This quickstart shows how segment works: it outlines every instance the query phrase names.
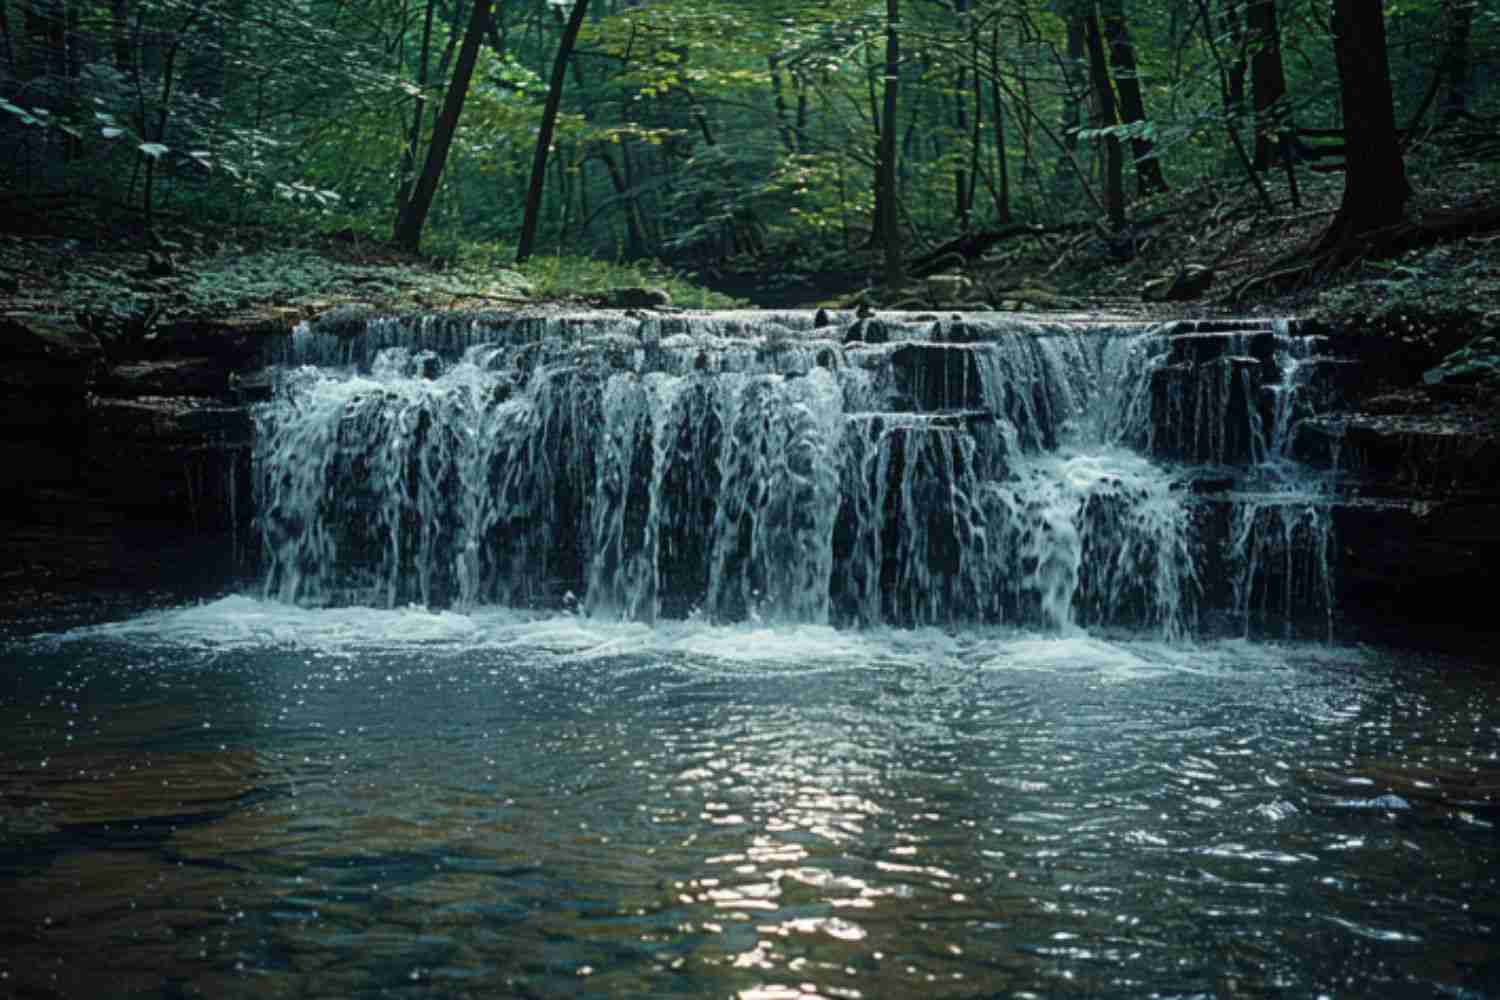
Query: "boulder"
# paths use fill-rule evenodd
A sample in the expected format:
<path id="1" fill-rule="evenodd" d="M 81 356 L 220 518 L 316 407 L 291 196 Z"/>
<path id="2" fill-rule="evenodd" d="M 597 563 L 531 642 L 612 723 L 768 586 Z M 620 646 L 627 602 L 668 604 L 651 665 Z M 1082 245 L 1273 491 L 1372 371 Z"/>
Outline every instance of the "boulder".
<path id="1" fill-rule="evenodd" d="M 19 313 L 0 316 L 0 361 L 24 360 L 87 365 L 103 358 L 103 351 L 99 339 L 92 333 L 63 318 L 41 314 Z"/>
<path id="2" fill-rule="evenodd" d="M 935 304 L 944 305 L 957 303 L 963 300 L 972 289 L 972 283 L 969 278 L 961 274 L 946 273 L 930 275 L 925 279 L 927 295 Z"/>
<path id="3" fill-rule="evenodd" d="M 1213 269 L 1202 265 L 1188 264 L 1169 275 L 1163 275 L 1149 281 L 1142 288 L 1142 301 L 1170 302 L 1175 301 L 1191 301 L 1202 297 L 1213 283 L 1215 276 Z"/>
<path id="4" fill-rule="evenodd" d="M 648 287 L 621 287 L 604 290 L 593 297 L 596 303 L 602 308 L 624 309 L 631 308 L 666 308 L 672 305 L 671 297 L 664 289 Z"/>

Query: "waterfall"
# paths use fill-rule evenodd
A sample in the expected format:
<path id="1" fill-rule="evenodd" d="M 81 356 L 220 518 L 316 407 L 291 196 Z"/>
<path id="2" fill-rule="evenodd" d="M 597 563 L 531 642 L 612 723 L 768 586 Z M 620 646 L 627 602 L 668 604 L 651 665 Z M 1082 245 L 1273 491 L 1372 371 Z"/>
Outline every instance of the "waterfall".
<path id="1" fill-rule="evenodd" d="M 872 321 L 836 314 L 822 327 L 806 312 L 644 316 L 609 313 L 509 316 L 501 314 L 373 320 L 353 338 L 299 329 L 278 352 L 274 396 L 256 410 L 254 501 L 268 597 L 304 604 L 580 606 L 591 615 L 651 621 L 661 617 L 873 625 L 995 622 L 1066 631 L 1082 627 L 1146 628 L 1171 637 L 1193 633 L 1216 585 L 1207 578 L 1201 490 L 1189 488 L 1205 469 L 1286 467 L 1295 422 L 1311 412 L 1310 348 L 1276 327 L 1235 330 L 1082 320 L 1048 322 L 996 314 L 947 318 L 894 314 Z M 1227 601 L 1242 620 L 1274 598 L 1287 606 L 1311 588 L 1332 615 L 1332 589 L 1282 560 L 1271 538 L 1300 553 L 1328 550 L 1327 518 L 1231 500 L 1233 527 L 1218 543 L 1220 561 L 1237 572 Z"/>

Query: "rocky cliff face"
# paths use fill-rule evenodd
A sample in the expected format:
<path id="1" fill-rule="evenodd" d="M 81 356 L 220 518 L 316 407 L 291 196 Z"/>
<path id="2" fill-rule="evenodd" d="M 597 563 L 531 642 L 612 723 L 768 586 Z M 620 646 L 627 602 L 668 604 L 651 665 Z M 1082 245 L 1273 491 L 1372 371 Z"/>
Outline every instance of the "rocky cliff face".
<path id="1" fill-rule="evenodd" d="M 6 469 L 1 526 L 9 556 L 0 570 L 0 590 L 11 607 L 49 601 L 75 591 L 147 591 L 223 586 L 236 575 L 242 555 L 237 546 L 248 517 L 248 461 L 251 426 L 244 392 L 236 387 L 237 376 L 255 365 L 264 336 L 285 329 L 225 324 L 167 326 L 151 342 L 109 349 L 96 337 L 52 316 L 16 315 L 0 319 L 0 460 Z"/>

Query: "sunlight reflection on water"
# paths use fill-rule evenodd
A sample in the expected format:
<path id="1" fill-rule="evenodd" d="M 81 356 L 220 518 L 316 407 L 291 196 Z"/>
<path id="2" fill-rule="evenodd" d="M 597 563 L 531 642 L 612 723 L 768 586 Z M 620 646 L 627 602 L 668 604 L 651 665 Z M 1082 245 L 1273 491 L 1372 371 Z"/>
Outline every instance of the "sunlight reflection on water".
<path id="1" fill-rule="evenodd" d="M 512 612 L 304 610 L 238 597 L 7 644 L 0 779 L 0 890 L 9 901 L 0 987 L 66 995 L 157 995 L 173 983 L 216 996 L 722 995 L 803 996 L 1437 991 L 1483 993 L 1500 987 L 1500 969 L 1488 946 L 1500 917 L 1494 824 L 1500 784 L 1500 706 L 1494 679 L 1471 666 L 1360 648 L 1227 641 L 1195 645 L 983 630 L 861 631 L 688 622 L 646 626 Z"/>

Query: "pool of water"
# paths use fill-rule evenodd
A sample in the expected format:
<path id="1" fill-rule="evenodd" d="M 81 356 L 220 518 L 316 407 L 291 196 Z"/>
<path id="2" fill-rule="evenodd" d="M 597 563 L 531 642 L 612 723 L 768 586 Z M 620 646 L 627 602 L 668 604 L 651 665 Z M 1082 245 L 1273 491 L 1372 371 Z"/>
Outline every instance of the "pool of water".
<path id="1" fill-rule="evenodd" d="M 1178 645 L 1129 638 L 988 631 L 840 631 L 802 626 L 625 625 L 505 612 L 302 610 L 238 597 L 17 637 L 0 642 L 0 995 L 281 997 L 728 996 L 746 997 L 1335 995 L 1500 996 L 1500 682 L 1492 665 L 1375 648 L 1229 641 Z"/>

